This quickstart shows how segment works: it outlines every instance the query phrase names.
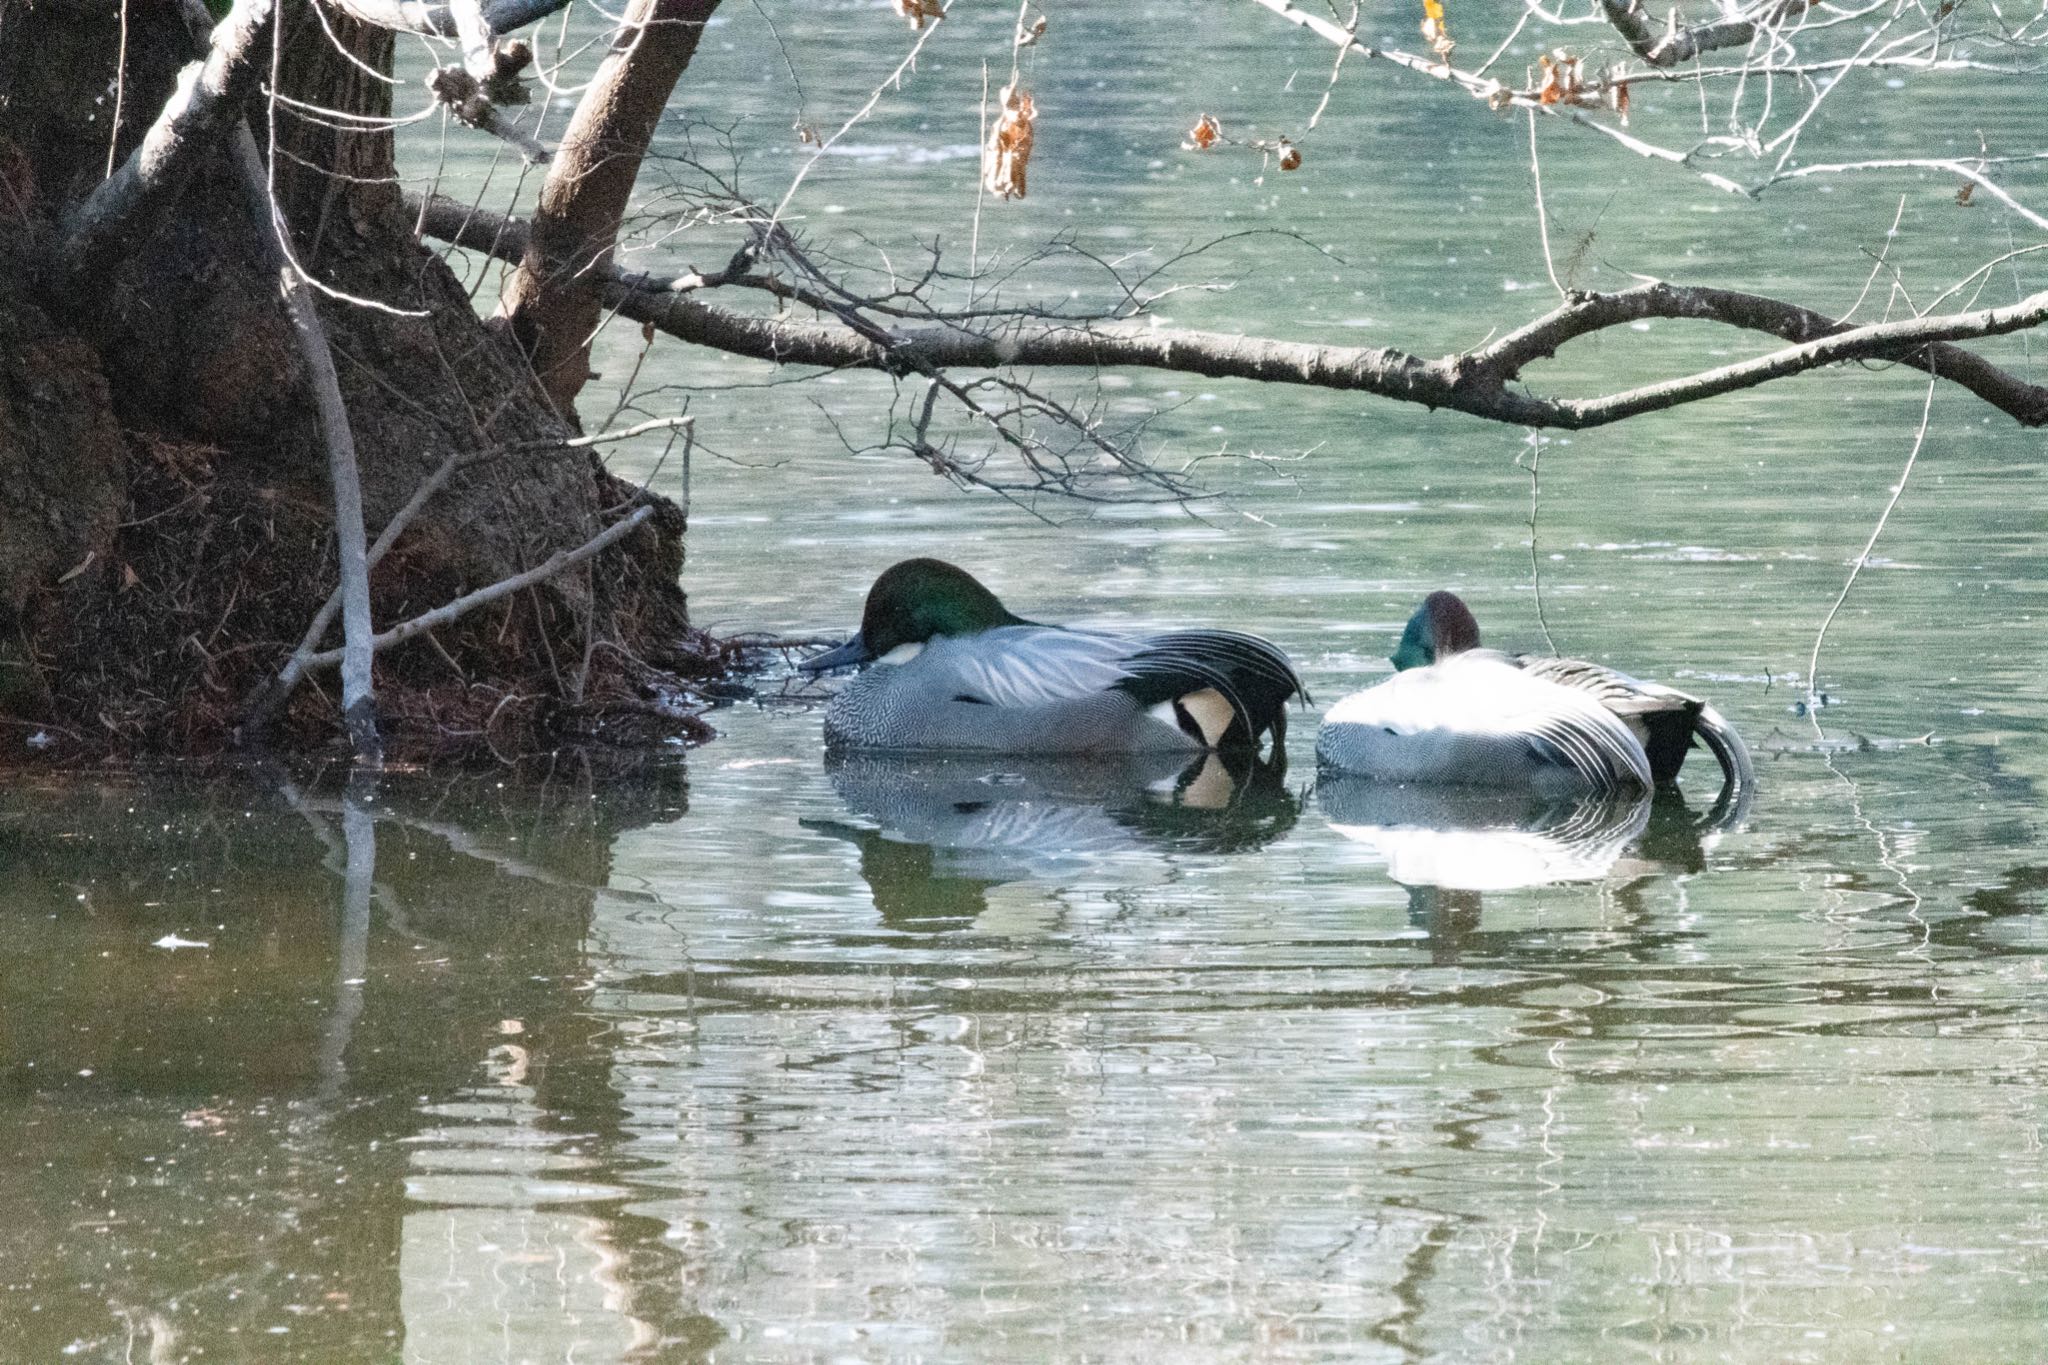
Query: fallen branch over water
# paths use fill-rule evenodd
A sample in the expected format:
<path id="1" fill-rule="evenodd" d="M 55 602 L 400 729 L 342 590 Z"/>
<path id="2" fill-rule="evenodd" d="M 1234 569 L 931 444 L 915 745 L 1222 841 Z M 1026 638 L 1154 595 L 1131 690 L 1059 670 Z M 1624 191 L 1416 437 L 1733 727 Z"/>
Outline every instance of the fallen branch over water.
<path id="1" fill-rule="evenodd" d="M 1339 347 L 1197 331 L 1063 321 L 889 328 L 863 316 L 863 327 L 750 315 L 693 296 L 721 286 L 787 292 L 749 274 L 689 275 L 664 282 L 605 266 L 598 271 L 606 307 L 683 340 L 774 363 L 876 369 L 895 374 L 964 369 L 1136 367 L 1366 393 L 1519 426 L 1584 430 L 1850 361 L 1904 364 L 1961 385 L 2026 426 L 2048 425 L 2048 386 L 2033 384 L 1953 343 L 2036 328 L 2048 322 L 2048 290 L 2010 305 L 1858 326 L 1782 300 L 1724 289 L 1653 282 L 1611 293 L 1573 293 L 1554 310 L 1482 347 L 1429 360 L 1394 348 Z M 1574 340 L 1603 330 L 1652 319 L 1707 321 L 1774 336 L 1793 344 L 1757 357 L 1592 398 L 1547 397 L 1518 388 L 1525 367 Z M 530 233 L 524 221 L 435 196 L 414 205 L 427 234 L 512 262 L 522 259 Z"/>

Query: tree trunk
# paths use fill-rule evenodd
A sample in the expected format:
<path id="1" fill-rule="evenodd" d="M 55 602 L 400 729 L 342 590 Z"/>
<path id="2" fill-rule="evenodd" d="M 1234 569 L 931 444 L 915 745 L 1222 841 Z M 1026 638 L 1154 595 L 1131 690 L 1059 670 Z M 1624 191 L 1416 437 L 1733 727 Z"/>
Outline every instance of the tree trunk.
<path id="1" fill-rule="evenodd" d="M 576 111 L 546 177 L 524 258 L 504 294 L 500 310 L 559 414 L 574 422 L 574 401 L 589 376 L 590 341 L 602 315 L 604 277 L 646 148 L 719 0 L 631 0 L 611 49 Z"/>
<path id="2" fill-rule="evenodd" d="M 0 756 L 18 752 L 25 729 L 83 748 L 206 749 L 230 742 L 248 696 L 278 669 L 336 583 L 327 459 L 307 376 L 223 144 L 145 241 L 75 288 L 55 268 L 64 215 L 96 187 L 110 159 L 102 94 L 121 68 L 124 84 L 116 160 L 128 156 L 194 51 L 173 3 L 130 0 L 124 64 L 117 7 L 0 0 L 0 530 Z M 441 260 L 415 242 L 396 189 L 389 132 L 301 119 L 279 107 L 274 181 L 300 263 L 331 290 L 388 305 L 374 309 L 323 294 L 319 305 L 361 460 L 366 521 L 373 535 L 451 453 L 478 454 L 429 503 L 372 576 L 376 620 L 394 623 L 582 546 L 629 510 L 637 497 L 586 450 L 562 446 L 569 430 L 513 345 L 488 331 Z M 702 671 L 709 651 L 689 630 L 679 587 L 682 514 L 657 498 L 651 519 L 587 565 L 377 657 L 378 686 L 396 742 L 516 741 L 519 727 L 597 729 L 609 698 L 644 718 L 648 690 L 678 687 L 677 671 Z M 286 0 L 280 88 L 293 98 L 364 116 L 389 113 L 389 88 L 354 64 L 389 70 L 393 35 L 330 13 L 340 52 L 302 0 Z M 324 742 L 339 728 L 335 700 L 306 686 L 285 719 L 286 737 Z M 249 106 L 258 142 L 268 149 L 271 119 L 259 97 Z"/>

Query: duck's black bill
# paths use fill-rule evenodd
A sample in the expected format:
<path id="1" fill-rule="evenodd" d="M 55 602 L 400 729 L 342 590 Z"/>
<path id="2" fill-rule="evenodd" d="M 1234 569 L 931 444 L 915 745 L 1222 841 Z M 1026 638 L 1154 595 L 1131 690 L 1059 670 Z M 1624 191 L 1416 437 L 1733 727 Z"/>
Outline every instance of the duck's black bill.
<path id="1" fill-rule="evenodd" d="M 844 644 L 822 654 L 801 661 L 796 665 L 800 670 L 814 673 L 863 664 L 871 661 L 874 656 L 869 650 L 862 635 L 857 634 Z"/>

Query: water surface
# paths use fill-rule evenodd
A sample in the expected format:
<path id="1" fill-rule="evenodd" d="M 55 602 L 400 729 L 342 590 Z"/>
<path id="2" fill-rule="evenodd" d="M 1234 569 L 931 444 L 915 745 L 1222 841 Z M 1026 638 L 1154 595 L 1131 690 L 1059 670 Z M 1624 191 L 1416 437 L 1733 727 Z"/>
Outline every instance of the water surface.
<path id="1" fill-rule="evenodd" d="M 2028 1359 L 2048 1352 L 2043 1043 L 2048 1042 L 2040 440 L 1944 388 L 1909 488 L 1826 642 L 1819 717 L 1800 710 L 1814 633 L 1904 466 L 1924 390 L 1910 373 L 1837 371 L 1542 445 L 1533 570 L 1525 434 L 1365 399 L 1142 373 L 1104 377 L 1112 415 L 1151 415 L 1154 458 L 1261 453 L 1202 466 L 1222 496 L 1194 507 L 1099 508 L 959 493 L 900 455 L 858 454 L 920 390 L 867 375 L 778 388 L 766 366 L 658 347 L 640 371 L 642 409 L 698 413 L 687 584 L 700 622 L 735 629 L 844 632 L 879 569 L 918 552 L 969 565 L 1027 616 L 1108 624 L 1204 622 L 1262 631 L 1296 656 L 1317 702 L 1295 718 L 1286 773 L 1179 773 L 1146 765 L 826 764 L 814 705 L 765 696 L 718 712 L 715 744 L 627 774 L 573 758 L 472 775 L 90 774 L 0 793 L 0 1355 L 20 1360 L 1818 1360 Z M 1242 225 L 1296 234 L 1233 238 L 1175 276 L 1235 286 L 1169 300 L 1174 324 L 1439 352 L 1547 307 L 1522 129 L 1379 69 L 1346 80 L 1294 178 L 1177 146 L 1198 111 L 1264 134 L 1301 125 L 1327 77 L 1327 55 L 1251 7 L 1134 6 L 1113 19 L 1063 15 L 1027 70 L 1043 114 L 1029 200 L 981 209 L 984 260 L 1068 232 L 1091 252 L 1168 252 Z M 1755 807 L 1730 820 L 1697 770 L 1682 805 L 1614 811 L 1455 809 L 1315 783 L 1309 741 L 1319 709 L 1374 677 L 1416 600 L 1452 585 L 1502 644 L 1601 658 L 1708 693 L 1750 739 L 1763 781 Z M 1559 242 L 1594 231 L 1581 283 L 1613 288 L 1633 270 L 1850 305 L 1905 192 L 1892 259 L 1916 282 L 2007 249 L 2007 224 L 1927 180 L 1875 195 L 1789 187 L 1752 203 L 1545 128 L 1545 181 Z M 794 202 L 810 240 L 870 268 L 971 231 L 980 57 L 1004 54 L 1010 12 L 966 12 Z M 753 9 L 727 5 L 684 98 L 745 150 L 749 192 L 772 201 L 800 162 L 779 55 Z M 903 49 L 886 9 L 835 6 L 776 13 L 815 123 L 836 127 Z M 1571 350 L 1539 378 L 1575 393 L 1658 375 L 1744 341 L 1662 325 Z M 1953 134 L 2027 115 L 1912 86 L 1858 115 Z M 1100 269 L 1062 257 L 1025 276 L 1019 297 L 1102 299 Z M 737 238 L 705 227 L 641 253 L 649 266 L 716 265 Z M 616 386 L 640 350 L 631 330 L 604 338 L 596 364 Z M 679 470 L 633 448 L 618 466 L 679 493 Z M 1814 155 L 1892 131 L 1819 121 Z M 458 135 L 451 175 L 473 189 L 490 159 Z M 2023 338 L 1987 348 L 2029 365 Z M 1041 377 L 1086 398 L 1087 376 Z"/>

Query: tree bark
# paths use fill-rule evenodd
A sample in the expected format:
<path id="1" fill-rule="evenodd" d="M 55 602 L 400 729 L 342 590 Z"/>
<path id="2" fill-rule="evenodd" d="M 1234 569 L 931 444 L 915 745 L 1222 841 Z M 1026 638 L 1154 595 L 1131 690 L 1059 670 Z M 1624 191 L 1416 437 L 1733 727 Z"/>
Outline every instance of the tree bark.
<path id="1" fill-rule="evenodd" d="M 575 399 L 588 378 L 590 343 L 603 311 L 603 273 L 611 265 L 615 243 L 642 160 L 676 84 L 690 62 L 718 0 L 631 0 L 610 50 L 574 114 L 545 181 L 524 255 L 499 308 L 557 412 L 573 424 Z"/>
<path id="2" fill-rule="evenodd" d="M 250 219 L 223 136 L 185 139 L 172 168 L 185 185 L 149 210 L 87 215 L 92 222 L 147 225 L 146 236 L 103 252 L 105 266 L 83 289 L 65 264 L 65 235 L 96 196 L 108 158 L 132 159 L 177 93 L 192 47 L 177 4 L 130 4 L 123 43 L 120 6 L 0 0 L 0 721 L 39 726 L 60 740 L 44 755 L 61 759 L 109 751 L 209 752 L 232 744 L 250 695 L 286 662 L 338 582 L 335 523 L 317 377 L 298 345 L 263 250 L 267 221 Z M 509 337 L 488 330 L 452 272 L 416 242 L 395 183 L 389 123 L 392 33 L 298 0 L 275 0 L 282 49 L 275 84 L 280 94 L 352 117 L 322 119 L 224 90 L 206 127 L 253 123 L 295 260 L 316 287 L 313 299 L 359 463 L 364 520 L 383 525 L 452 455 L 464 458 L 368 579 L 375 618 L 397 623 L 590 545 L 635 494 L 576 445 Z M 579 565 L 374 659 L 383 743 L 400 758 L 460 747 L 512 696 L 490 733 L 497 744 L 546 743 L 651 687 L 681 696 L 716 656 L 689 627 L 680 586 L 682 514 L 652 498 L 644 516 Z M 330 692 L 301 686 L 276 719 L 281 745 L 325 745 L 343 726 Z M 554 649 L 560 640 L 608 642 L 587 680 Z M 119 69 L 125 86 L 120 129 L 110 129 L 100 97 Z M 254 68 L 269 86 L 270 44 L 250 42 Z M 63 479 L 51 484 L 30 466 L 57 460 Z M 79 511 L 53 518 L 51 493 Z"/>

